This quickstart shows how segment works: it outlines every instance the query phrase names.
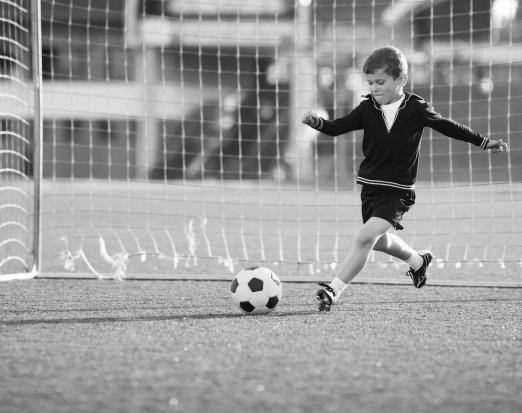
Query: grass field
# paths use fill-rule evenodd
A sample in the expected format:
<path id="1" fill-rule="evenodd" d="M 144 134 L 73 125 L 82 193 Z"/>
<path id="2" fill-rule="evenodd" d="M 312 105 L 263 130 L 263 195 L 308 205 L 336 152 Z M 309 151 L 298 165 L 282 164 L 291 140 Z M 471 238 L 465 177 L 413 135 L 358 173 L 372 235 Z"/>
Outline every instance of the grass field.
<path id="1" fill-rule="evenodd" d="M 13 281 L 0 284 L 0 404 L 2 413 L 121 412 L 363 412 L 514 412 L 522 412 L 522 288 L 427 287 L 417 291 L 410 285 L 353 284 L 329 314 L 316 312 L 313 284 L 284 282 L 283 302 L 269 316 L 244 316 L 233 305 L 229 295 L 229 281 L 111 281 L 56 279 L 37 279 L 28 281 Z"/>

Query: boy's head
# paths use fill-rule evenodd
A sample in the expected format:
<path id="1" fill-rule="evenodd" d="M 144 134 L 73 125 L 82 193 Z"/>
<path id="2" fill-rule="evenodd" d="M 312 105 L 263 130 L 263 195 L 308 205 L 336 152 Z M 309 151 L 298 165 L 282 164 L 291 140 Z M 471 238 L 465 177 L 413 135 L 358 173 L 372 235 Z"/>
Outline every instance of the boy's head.
<path id="1" fill-rule="evenodd" d="M 367 58 L 363 66 L 363 70 L 364 74 L 375 74 L 380 68 L 385 73 L 392 77 L 395 81 L 401 74 L 408 75 L 408 63 L 403 53 L 395 47 L 388 46 L 374 50 Z"/>
<path id="2" fill-rule="evenodd" d="M 376 102 L 382 105 L 386 105 L 396 101 L 402 96 L 404 87 L 408 78 L 408 65 L 405 56 L 399 49 L 392 47 L 385 47 L 374 50 L 366 60 L 363 66 L 363 70 L 372 95 Z"/>

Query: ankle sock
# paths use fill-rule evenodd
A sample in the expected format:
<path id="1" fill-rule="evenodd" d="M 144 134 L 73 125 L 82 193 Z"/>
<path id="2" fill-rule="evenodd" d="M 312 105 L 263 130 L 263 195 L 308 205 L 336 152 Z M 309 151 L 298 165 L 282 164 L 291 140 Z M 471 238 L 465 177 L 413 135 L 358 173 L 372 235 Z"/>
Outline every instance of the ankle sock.
<path id="1" fill-rule="evenodd" d="M 416 271 L 420 268 L 421 268 L 424 263 L 424 261 L 420 254 L 416 251 L 413 251 L 413 252 L 410 258 L 404 261 L 415 271 Z"/>
<path id="2" fill-rule="evenodd" d="M 330 284 L 330 285 L 335 292 L 337 297 L 347 286 L 347 284 L 337 277 L 335 277 Z"/>

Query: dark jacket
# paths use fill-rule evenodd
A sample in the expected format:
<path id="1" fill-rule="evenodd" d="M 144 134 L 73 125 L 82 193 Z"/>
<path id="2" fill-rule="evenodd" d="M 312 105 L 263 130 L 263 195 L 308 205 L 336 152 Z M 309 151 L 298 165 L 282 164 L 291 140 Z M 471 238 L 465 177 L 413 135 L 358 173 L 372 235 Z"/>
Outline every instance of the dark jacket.
<path id="1" fill-rule="evenodd" d="M 333 120 L 320 119 L 320 123 L 317 129 L 323 133 L 331 136 L 335 136 L 356 130 L 364 130 L 362 147 L 364 158 L 360 165 L 357 180 L 360 184 L 384 186 L 400 189 L 414 189 L 417 175 L 421 135 L 424 127 L 429 127 L 451 138 L 471 143 L 485 149 L 489 140 L 466 126 L 447 118 L 443 117 L 435 111 L 432 105 L 419 96 L 405 92 L 405 98 L 398 110 L 392 129 L 388 131 L 382 110 L 370 94 L 355 108 L 346 116 Z"/>

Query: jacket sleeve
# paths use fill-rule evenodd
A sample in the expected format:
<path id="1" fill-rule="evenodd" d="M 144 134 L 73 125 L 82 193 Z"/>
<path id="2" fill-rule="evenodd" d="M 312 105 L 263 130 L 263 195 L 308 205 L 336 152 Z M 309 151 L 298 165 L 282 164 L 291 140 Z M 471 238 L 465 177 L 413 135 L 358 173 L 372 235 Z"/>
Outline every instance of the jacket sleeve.
<path id="1" fill-rule="evenodd" d="M 330 136 L 336 136 L 356 130 L 363 129 L 363 123 L 362 119 L 360 106 L 358 106 L 344 117 L 338 118 L 334 120 L 328 120 L 321 118 L 320 123 L 317 129 L 323 133 Z"/>
<path id="2" fill-rule="evenodd" d="M 451 138 L 473 144 L 484 149 L 486 149 L 489 139 L 474 131 L 468 127 L 451 119 L 445 118 L 439 113 L 435 111 L 432 105 L 426 102 L 425 101 L 424 116 L 425 126 L 429 127 Z"/>

